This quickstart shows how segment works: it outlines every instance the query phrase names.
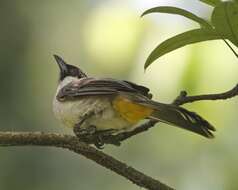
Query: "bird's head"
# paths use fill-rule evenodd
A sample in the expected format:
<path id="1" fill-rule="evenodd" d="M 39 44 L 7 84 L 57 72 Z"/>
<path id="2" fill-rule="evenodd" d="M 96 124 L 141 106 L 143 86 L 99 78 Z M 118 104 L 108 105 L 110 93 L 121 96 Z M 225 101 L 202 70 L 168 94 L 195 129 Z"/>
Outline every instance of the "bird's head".
<path id="1" fill-rule="evenodd" d="M 67 64 L 62 58 L 57 55 L 54 55 L 54 57 L 59 67 L 60 71 L 60 76 L 59 80 L 62 81 L 67 77 L 69 76 L 71 77 L 80 78 L 78 79 L 83 78 L 88 76 L 77 67 L 72 65 Z"/>

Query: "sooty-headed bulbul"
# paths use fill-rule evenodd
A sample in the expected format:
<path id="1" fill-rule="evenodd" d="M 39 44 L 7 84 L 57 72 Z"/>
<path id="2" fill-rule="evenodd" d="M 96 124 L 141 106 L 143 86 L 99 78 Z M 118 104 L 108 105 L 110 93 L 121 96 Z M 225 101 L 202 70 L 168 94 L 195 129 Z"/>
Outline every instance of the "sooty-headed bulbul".
<path id="1" fill-rule="evenodd" d="M 209 138 L 213 137 L 212 131 L 215 131 L 215 128 L 199 115 L 194 112 L 189 111 L 181 107 L 174 105 L 161 103 L 152 100 L 152 96 L 149 92 L 149 88 L 127 81 L 108 78 L 100 78 L 88 77 L 82 70 L 75 66 L 66 63 L 61 57 L 54 55 L 56 61 L 59 67 L 60 71 L 59 83 L 53 103 L 53 110 L 57 118 L 65 125 L 74 129 L 75 134 L 79 137 L 82 137 L 90 134 L 103 133 L 117 134 L 123 132 L 132 130 L 136 128 L 139 122 L 145 119 L 150 119 L 182 128 Z M 95 145 L 104 144 L 101 142 Z"/>

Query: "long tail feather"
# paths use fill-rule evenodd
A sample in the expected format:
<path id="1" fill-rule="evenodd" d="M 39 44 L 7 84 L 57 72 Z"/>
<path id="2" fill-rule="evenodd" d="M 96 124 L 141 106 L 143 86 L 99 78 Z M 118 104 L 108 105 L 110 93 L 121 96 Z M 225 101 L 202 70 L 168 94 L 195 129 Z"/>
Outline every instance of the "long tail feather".
<path id="1" fill-rule="evenodd" d="M 213 138 L 214 136 L 211 131 L 215 131 L 215 129 L 210 123 L 194 112 L 189 111 L 181 107 L 171 105 L 167 104 L 158 103 L 158 102 L 151 101 L 149 102 L 143 102 L 143 105 L 146 105 L 153 108 L 155 110 L 151 115 L 149 118 L 182 128 L 193 132 L 201 135 L 208 138 Z"/>

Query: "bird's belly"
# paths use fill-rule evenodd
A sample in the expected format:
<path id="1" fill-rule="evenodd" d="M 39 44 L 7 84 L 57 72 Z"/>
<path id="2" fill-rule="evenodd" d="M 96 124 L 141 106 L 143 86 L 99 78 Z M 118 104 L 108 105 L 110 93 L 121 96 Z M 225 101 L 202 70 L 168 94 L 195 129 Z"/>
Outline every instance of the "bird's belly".
<path id="1" fill-rule="evenodd" d="M 96 126 L 97 129 L 100 130 L 114 129 L 117 131 L 126 130 L 130 128 L 131 128 L 132 125 L 115 112 L 115 111 L 111 106 L 107 108 L 104 111 L 92 118 L 88 124 L 88 125 L 92 125 Z"/>
<path id="2" fill-rule="evenodd" d="M 100 98 L 89 97 L 91 98 L 87 98 L 75 101 L 61 102 L 55 99 L 53 105 L 55 116 L 65 125 L 69 127 L 73 127 L 80 122 L 83 118 L 88 116 L 84 122 L 83 123 L 81 127 L 89 127 L 87 126 L 92 125 L 96 126 L 97 130 L 101 130 L 112 129 L 119 130 L 130 129 L 132 125 L 118 114 L 112 106 L 110 102 L 111 101 L 106 98 Z"/>

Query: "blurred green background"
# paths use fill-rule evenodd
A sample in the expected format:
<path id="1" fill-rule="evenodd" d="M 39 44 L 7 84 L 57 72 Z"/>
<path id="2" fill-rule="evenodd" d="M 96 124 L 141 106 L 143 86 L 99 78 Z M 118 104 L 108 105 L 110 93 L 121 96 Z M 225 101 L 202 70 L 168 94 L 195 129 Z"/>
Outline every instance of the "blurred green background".
<path id="1" fill-rule="evenodd" d="M 71 130 L 64 128 L 54 117 L 51 106 L 58 79 L 58 69 L 51 54 L 60 54 L 68 63 L 78 65 L 92 76 L 103 76 L 130 80 L 134 82 L 148 86 L 154 94 L 154 98 L 162 102 L 170 102 L 179 94 L 180 90 L 187 90 L 189 94 L 220 92 L 227 90 L 235 85 L 238 81 L 237 72 L 238 68 L 237 59 L 222 41 L 212 41 L 186 47 L 169 54 L 161 58 L 153 64 L 144 72 L 143 65 L 147 56 L 158 43 L 176 34 L 198 26 L 182 17 L 158 14 L 140 18 L 140 14 L 146 9 L 159 5 L 170 5 L 182 7 L 208 18 L 211 12 L 211 8 L 194 0 L 190 1 L 136 0 L 79 0 L 68 1 L 64 0 L 38 1 L 0 0 L 0 79 L 1 83 L 0 106 L 0 131 L 51 131 L 72 134 Z M 225 101 L 206 101 L 185 106 L 199 113 L 215 125 L 217 129 L 215 140 L 208 140 L 183 130 L 161 124 L 147 132 L 125 141 L 121 147 L 106 146 L 105 151 L 134 167 L 178 189 L 189 190 L 238 190 L 238 170 L 237 109 L 238 97 Z M 0 149 L 0 189 L 5 190 L 21 189 L 28 190 L 57 189 L 57 190 L 76 189 L 120 190 L 125 189 L 135 190 L 139 188 L 121 177 L 80 156 L 68 151 L 54 148 L 38 147 L 9 147 Z"/>

